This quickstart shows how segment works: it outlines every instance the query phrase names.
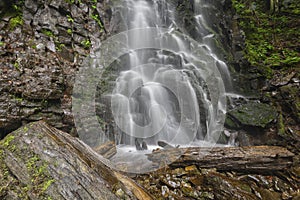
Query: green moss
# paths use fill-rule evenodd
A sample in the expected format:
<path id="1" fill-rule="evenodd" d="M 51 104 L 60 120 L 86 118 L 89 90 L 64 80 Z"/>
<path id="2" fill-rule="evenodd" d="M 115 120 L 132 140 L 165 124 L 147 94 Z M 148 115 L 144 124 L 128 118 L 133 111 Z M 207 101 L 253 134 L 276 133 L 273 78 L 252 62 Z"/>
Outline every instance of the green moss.
<path id="1" fill-rule="evenodd" d="M 91 18 L 95 20 L 99 26 L 100 28 L 101 31 L 102 29 L 103 31 L 104 27 L 102 23 L 98 14 L 95 14 L 91 15 Z M 96 9 L 95 7 L 94 9 Z"/>
<path id="2" fill-rule="evenodd" d="M 298 39 L 300 36 L 299 28 L 297 26 L 298 17 L 287 13 L 287 11 L 300 10 L 299 5 L 296 5 L 296 1 L 292 1 L 290 8 L 272 13 L 268 12 L 265 1 L 247 0 L 232 0 L 235 9 L 239 17 L 239 25 L 245 33 L 246 37 L 245 45 L 246 43 L 245 56 L 252 66 L 257 66 L 260 70 L 262 74 L 268 78 L 271 78 L 273 74 L 273 69 L 297 66 L 299 64 L 300 60 L 299 52 L 296 50 L 299 43 Z"/>
<path id="3" fill-rule="evenodd" d="M 54 33 L 50 30 L 44 29 L 43 28 L 41 32 L 45 35 L 49 37 L 54 37 Z"/>
<path id="4" fill-rule="evenodd" d="M 23 101 L 23 98 L 17 97 L 16 96 L 15 100 L 20 103 L 21 102 Z"/>
<path id="5" fill-rule="evenodd" d="M 27 160 L 26 165 L 27 169 L 31 176 L 31 179 L 30 192 L 33 192 L 37 194 L 41 197 L 48 197 L 45 193 L 45 192 L 49 187 L 51 184 L 55 182 L 55 181 L 49 174 L 48 167 L 48 163 L 40 159 L 38 155 L 34 155 L 29 159 Z"/>
<path id="6" fill-rule="evenodd" d="M 73 23 L 74 21 L 74 19 L 69 15 L 67 15 L 67 21 Z"/>
<path id="7" fill-rule="evenodd" d="M 74 32 L 70 29 L 68 29 L 67 32 L 68 34 L 72 34 Z"/>
<path id="8" fill-rule="evenodd" d="M 10 19 L 9 24 L 10 29 L 14 29 L 18 26 L 22 26 L 24 22 L 22 16 L 18 16 L 20 15 L 17 16 Z"/>
<path id="9" fill-rule="evenodd" d="M 9 135 L 5 137 L 4 140 L 0 142 L 0 144 L 1 144 L 6 147 L 8 147 L 10 144 L 15 138 L 15 136 L 11 135 Z"/>
<path id="10" fill-rule="evenodd" d="M 44 182 L 42 187 L 42 191 L 45 192 L 54 181 L 55 183 L 55 180 L 51 179 L 49 180 Z"/>
<path id="11" fill-rule="evenodd" d="M 34 168 L 35 164 L 39 159 L 37 156 L 33 156 L 33 157 L 29 159 L 26 163 L 26 166 L 28 170 L 32 170 Z"/>
<path id="12" fill-rule="evenodd" d="M 265 128 L 268 124 L 274 121 L 277 117 L 277 113 L 273 106 L 271 106 L 267 104 L 258 103 L 254 102 L 250 102 L 248 103 L 243 105 L 233 110 L 228 112 L 228 116 L 229 115 L 235 119 L 240 123 L 243 125 L 250 126 Z"/>
<path id="13" fill-rule="evenodd" d="M 7 167 L 4 162 L 4 150 L 1 148 L 1 143 L 0 146 L 1 149 L 0 150 L 0 174 L 3 174 L 3 176 L 0 176 L 0 183 L 4 183 L 6 180 L 9 173 Z M 1 184 L 0 187 L 0 196 L 4 196 L 3 195 L 7 189 L 8 186 L 3 184 Z"/>
<path id="14" fill-rule="evenodd" d="M 37 199 L 51 199 L 53 198 L 46 194 L 47 189 L 56 181 L 49 175 L 48 166 L 50 164 L 43 160 L 36 154 L 27 150 L 21 149 L 17 149 L 17 151 L 11 151 L 11 150 L 12 142 L 16 143 L 15 136 L 10 135 L 0 142 L 0 184 L 0 197 L 5 197 L 9 191 L 14 193 L 21 199 L 29 199 L 28 194 L 34 194 Z M 6 155 L 7 150 L 12 152 L 14 157 L 21 162 L 25 163 L 26 169 L 26 173 L 31 177 L 31 181 L 25 185 L 23 184 L 13 176 L 4 162 Z M 25 131 L 28 128 L 24 127 Z"/>
<path id="15" fill-rule="evenodd" d="M 86 39 L 80 43 L 85 47 L 83 48 L 89 49 L 91 46 L 91 41 L 89 39 Z"/>
<path id="16" fill-rule="evenodd" d="M 236 129 L 240 128 L 239 124 L 237 124 L 227 113 L 225 120 L 225 126 L 229 128 Z"/>

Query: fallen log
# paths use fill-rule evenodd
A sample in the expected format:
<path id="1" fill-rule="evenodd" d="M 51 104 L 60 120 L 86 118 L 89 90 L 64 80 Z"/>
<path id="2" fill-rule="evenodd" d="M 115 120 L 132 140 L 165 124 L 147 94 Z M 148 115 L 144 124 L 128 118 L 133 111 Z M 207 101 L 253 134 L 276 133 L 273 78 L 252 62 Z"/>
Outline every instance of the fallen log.
<path id="1" fill-rule="evenodd" d="M 164 163 L 170 163 L 169 167 L 183 167 L 191 165 L 195 165 L 204 168 L 215 168 L 221 171 L 233 171 L 256 172 L 269 172 L 287 169 L 287 168 L 291 166 L 293 162 L 293 153 L 282 147 L 274 146 L 248 146 L 246 147 L 221 147 L 209 148 L 193 147 L 181 149 L 177 148 L 160 150 L 147 155 L 149 160 L 163 167 Z M 162 163 L 162 160 L 166 162 Z"/>
<path id="2" fill-rule="evenodd" d="M 0 142 L 0 199 L 53 199 L 57 200 L 64 199 L 137 199 L 154 199 L 143 188 L 139 186 L 131 179 L 115 170 L 111 164 L 104 157 L 100 156 L 92 149 L 78 139 L 73 137 L 68 134 L 49 126 L 43 122 L 36 122 L 27 125 L 13 132 Z"/>
<path id="3" fill-rule="evenodd" d="M 99 154 L 103 156 L 103 157 L 108 159 L 114 156 L 117 152 L 117 151 L 115 143 L 116 142 L 110 141 L 108 142 L 107 142 L 99 146 L 93 148 L 93 150 L 97 152 Z"/>

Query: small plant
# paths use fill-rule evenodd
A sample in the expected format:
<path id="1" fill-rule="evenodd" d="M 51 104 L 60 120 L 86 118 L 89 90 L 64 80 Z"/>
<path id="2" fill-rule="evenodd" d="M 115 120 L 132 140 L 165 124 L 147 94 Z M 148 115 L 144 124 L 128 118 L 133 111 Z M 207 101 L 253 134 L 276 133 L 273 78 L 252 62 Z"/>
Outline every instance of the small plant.
<path id="1" fill-rule="evenodd" d="M 67 29 L 67 33 L 71 35 L 73 31 L 71 29 Z"/>
<path id="2" fill-rule="evenodd" d="M 42 32 L 43 34 L 50 37 L 54 37 L 54 33 L 50 30 L 43 29 Z"/>
<path id="3" fill-rule="evenodd" d="M 15 69 L 19 71 L 20 69 L 19 63 L 17 62 L 16 62 L 12 65 L 16 68 Z"/>
<path id="4" fill-rule="evenodd" d="M 73 23 L 74 21 L 74 19 L 69 15 L 67 15 L 67 21 Z"/>
<path id="5" fill-rule="evenodd" d="M 62 51 L 63 47 L 65 47 L 65 45 L 60 43 L 56 43 L 56 50 L 58 51 Z"/>
<path id="6" fill-rule="evenodd" d="M 87 48 L 87 49 L 91 47 L 91 41 L 88 39 L 86 39 L 81 42 L 81 44 L 85 47 L 83 48 Z"/>
<path id="7" fill-rule="evenodd" d="M 102 30 L 104 28 L 102 23 L 98 14 L 94 14 L 90 16 L 92 17 L 91 18 L 95 20 L 101 29 Z"/>
<path id="8" fill-rule="evenodd" d="M 56 181 L 52 179 L 49 180 L 44 182 L 43 186 L 42 187 L 42 192 L 45 192 L 52 183 Z"/>
<path id="9" fill-rule="evenodd" d="M 22 26 L 24 22 L 23 21 L 22 16 L 17 16 L 12 18 L 11 18 L 9 22 L 9 25 L 11 29 L 14 29 L 18 26 Z"/>

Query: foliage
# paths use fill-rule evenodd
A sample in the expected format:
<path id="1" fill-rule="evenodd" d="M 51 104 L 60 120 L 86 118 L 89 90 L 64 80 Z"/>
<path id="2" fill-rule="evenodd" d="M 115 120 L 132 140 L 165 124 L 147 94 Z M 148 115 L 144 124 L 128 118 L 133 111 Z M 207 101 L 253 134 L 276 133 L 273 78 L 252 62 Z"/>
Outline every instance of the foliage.
<path id="1" fill-rule="evenodd" d="M 81 42 L 81 44 L 85 47 L 83 48 L 89 49 L 91 46 L 91 41 L 88 39 L 86 39 Z"/>
<path id="2" fill-rule="evenodd" d="M 49 37 L 54 37 L 54 33 L 50 30 L 44 29 L 43 28 L 41 32 L 45 35 Z"/>
<path id="3" fill-rule="evenodd" d="M 102 23 L 98 14 L 94 14 L 90 16 L 92 17 L 91 18 L 95 20 L 99 26 L 101 30 L 104 28 Z"/>
<path id="4" fill-rule="evenodd" d="M 62 49 L 66 46 L 64 44 L 60 43 L 57 41 L 56 44 L 56 50 L 58 51 L 62 51 Z"/>
<path id="5" fill-rule="evenodd" d="M 16 1 L 17 0 L 13 0 L 11 1 L 4 1 L 1 3 L 0 12 L 0 18 L 5 17 L 10 17 L 9 26 L 9 27 L 11 30 L 16 28 L 18 26 L 22 26 L 24 22 L 23 23 L 22 13 L 22 9 L 24 5 L 24 0 Z"/>
<path id="6" fill-rule="evenodd" d="M 13 29 L 17 27 L 18 26 L 22 26 L 23 25 L 23 21 L 22 16 L 18 16 L 20 15 L 17 16 L 10 19 L 9 24 L 10 28 Z"/>
<path id="7" fill-rule="evenodd" d="M 74 33 L 73 32 L 72 29 L 67 29 L 67 33 L 70 34 Z"/>
<path id="8" fill-rule="evenodd" d="M 251 0 L 232 0 L 234 8 L 239 17 L 239 25 L 245 33 L 246 39 L 245 57 L 247 58 L 251 65 L 259 67 L 259 68 L 265 76 L 270 78 L 272 74 L 272 69 L 277 68 L 284 68 L 296 66 L 300 63 L 299 49 L 296 48 L 299 46 L 298 38 L 300 38 L 299 25 L 299 16 L 295 16 L 299 13 L 300 8 L 295 2 L 286 7 L 282 6 L 281 10 L 274 13 L 269 12 L 265 4 L 265 1 Z"/>
<path id="9" fill-rule="evenodd" d="M 73 23 L 74 21 L 74 19 L 69 15 L 67 15 L 67 21 Z"/>

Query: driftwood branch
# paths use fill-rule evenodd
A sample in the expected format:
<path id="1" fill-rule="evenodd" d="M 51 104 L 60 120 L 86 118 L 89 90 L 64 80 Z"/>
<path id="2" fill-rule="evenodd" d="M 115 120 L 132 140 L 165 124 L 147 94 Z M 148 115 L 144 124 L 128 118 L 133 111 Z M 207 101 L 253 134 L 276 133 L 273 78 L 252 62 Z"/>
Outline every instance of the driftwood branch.
<path id="1" fill-rule="evenodd" d="M 172 149 L 161 150 L 148 155 L 148 159 L 155 163 L 164 164 L 160 162 L 163 160 L 171 162 L 170 167 L 182 167 L 192 165 L 196 165 L 202 168 L 215 168 L 221 171 L 252 171 L 267 172 L 279 170 L 283 170 L 291 166 L 292 164 L 294 154 L 282 147 L 274 146 L 250 146 L 246 147 L 229 147 L 223 148 L 219 147 L 213 148 L 200 148 L 196 147 L 181 149 L 174 148 Z"/>

